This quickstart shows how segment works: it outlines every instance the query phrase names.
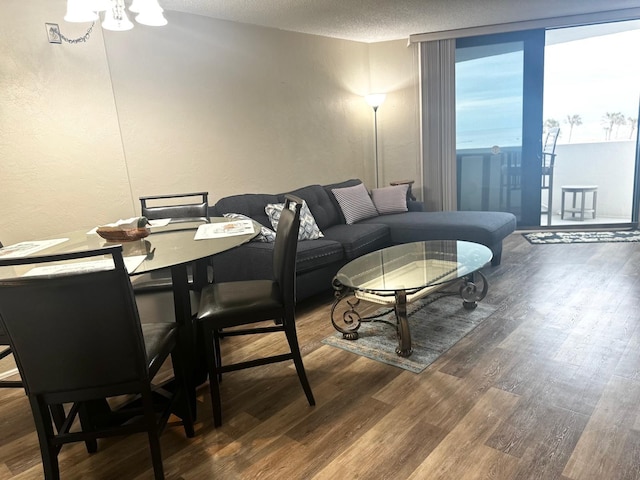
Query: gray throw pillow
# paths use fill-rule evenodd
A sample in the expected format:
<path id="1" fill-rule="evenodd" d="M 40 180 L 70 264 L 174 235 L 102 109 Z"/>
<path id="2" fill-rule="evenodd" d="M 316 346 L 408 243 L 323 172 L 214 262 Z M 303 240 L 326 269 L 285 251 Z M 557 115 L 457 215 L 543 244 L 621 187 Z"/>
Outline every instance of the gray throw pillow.
<path id="1" fill-rule="evenodd" d="M 363 183 L 354 186 L 336 189 L 331 190 L 335 197 L 339 205 L 347 224 L 352 224 L 358 221 L 373 217 L 378 216 L 378 212 L 375 207 Z"/>
<path id="2" fill-rule="evenodd" d="M 300 212 L 300 224 L 298 236 L 298 240 L 308 240 L 317 239 L 324 236 L 320 230 L 308 206 L 304 200 Z M 284 204 L 279 202 L 278 204 L 269 204 L 265 206 L 265 211 L 272 225 L 273 229 L 277 231 L 277 227 Z"/>
<path id="3" fill-rule="evenodd" d="M 260 233 L 250 241 L 256 241 L 266 243 L 271 243 L 275 242 L 276 234 L 273 230 L 261 225 Z M 230 218 L 242 220 L 252 220 L 251 218 L 245 215 L 236 213 L 226 213 L 222 215 L 227 218 Z"/>
<path id="4" fill-rule="evenodd" d="M 408 185 L 402 185 L 392 186 L 375 189 L 372 190 L 371 195 L 375 207 L 380 215 L 398 213 L 404 212 L 408 211 L 407 204 L 407 195 Z"/>

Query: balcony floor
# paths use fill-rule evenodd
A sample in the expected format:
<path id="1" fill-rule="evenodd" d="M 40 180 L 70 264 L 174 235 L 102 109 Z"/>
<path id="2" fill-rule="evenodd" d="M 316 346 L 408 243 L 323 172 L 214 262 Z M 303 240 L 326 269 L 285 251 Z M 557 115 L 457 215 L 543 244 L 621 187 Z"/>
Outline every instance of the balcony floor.
<path id="1" fill-rule="evenodd" d="M 631 220 L 627 218 L 597 216 L 595 219 L 591 218 L 591 214 L 586 214 L 584 221 L 580 220 L 578 214 L 575 219 L 571 218 L 570 214 L 565 214 L 565 218 L 562 220 L 558 214 L 552 216 L 552 220 L 551 227 L 556 226 L 574 226 L 577 228 L 582 228 L 586 225 L 599 225 L 622 224 L 627 224 L 631 222 Z M 547 226 L 547 215 L 541 215 L 541 226 Z"/>

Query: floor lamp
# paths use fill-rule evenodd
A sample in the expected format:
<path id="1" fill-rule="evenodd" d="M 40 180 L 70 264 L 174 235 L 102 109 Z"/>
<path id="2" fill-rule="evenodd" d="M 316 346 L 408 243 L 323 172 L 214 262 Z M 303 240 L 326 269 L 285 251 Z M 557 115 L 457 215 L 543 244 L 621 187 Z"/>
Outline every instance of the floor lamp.
<path id="1" fill-rule="evenodd" d="M 380 187 L 379 182 L 379 174 L 378 151 L 378 143 L 377 120 L 377 110 L 384 101 L 386 97 L 386 94 L 371 94 L 364 97 L 369 105 L 373 108 L 374 114 L 374 128 L 375 150 L 375 180 L 376 188 Z"/>

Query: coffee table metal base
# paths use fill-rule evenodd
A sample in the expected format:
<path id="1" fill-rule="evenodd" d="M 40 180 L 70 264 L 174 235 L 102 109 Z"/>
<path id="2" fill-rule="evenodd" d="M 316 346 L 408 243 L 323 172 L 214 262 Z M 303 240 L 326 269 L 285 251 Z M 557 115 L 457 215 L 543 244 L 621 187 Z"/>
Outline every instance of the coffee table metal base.
<path id="1" fill-rule="evenodd" d="M 407 312 L 407 305 L 437 292 L 441 295 L 435 299 L 446 296 L 459 294 L 463 301 L 463 308 L 470 310 L 475 309 L 480 301 L 486 296 L 488 289 L 488 283 L 486 278 L 480 271 L 476 272 L 450 282 L 428 287 L 415 291 L 398 290 L 391 294 L 385 295 L 357 290 L 345 287 L 336 280 L 333 284 L 335 299 L 331 312 L 331 319 L 333 327 L 342 334 L 344 339 L 351 340 L 357 340 L 359 336 L 358 330 L 363 322 L 381 321 L 385 323 L 391 323 L 380 318 L 395 310 L 395 324 L 398 340 L 398 345 L 395 350 L 398 356 L 409 357 L 412 353 L 412 344 Z M 357 309 L 361 300 L 372 303 L 385 305 L 392 308 L 371 316 L 361 316 Z M 341 313 L 337 309 L 344 302 L 349 307 Z M 460 283 L 458 291 L 444 290 Z M 482 285 L 480 289 L 478 279 Z"/>

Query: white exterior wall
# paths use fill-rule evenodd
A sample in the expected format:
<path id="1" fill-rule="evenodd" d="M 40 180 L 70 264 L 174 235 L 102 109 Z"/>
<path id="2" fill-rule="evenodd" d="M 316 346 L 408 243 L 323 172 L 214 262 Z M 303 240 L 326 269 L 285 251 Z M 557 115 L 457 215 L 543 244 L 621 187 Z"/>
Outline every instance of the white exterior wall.
<path id="1" fill-rule="evenodd" d="M 635 158 L 635 141 L 629 141 L 613 142 L 574 144 L 558 144 L 556 148 L 556 158 L 554 178 L 553 212 L 559 213 L 561 209 L 562 185 L 598 185 L 597 210 L 597 216 L 619 218 L 630 222 L 631 218 Z M 587 198 L 587 205 L 591 200 L 590 193 Z M 566 195 L 568 203 L 570 195 Z"/>

